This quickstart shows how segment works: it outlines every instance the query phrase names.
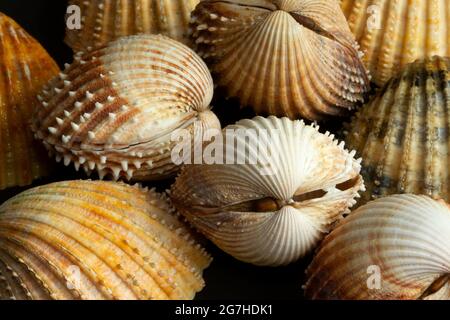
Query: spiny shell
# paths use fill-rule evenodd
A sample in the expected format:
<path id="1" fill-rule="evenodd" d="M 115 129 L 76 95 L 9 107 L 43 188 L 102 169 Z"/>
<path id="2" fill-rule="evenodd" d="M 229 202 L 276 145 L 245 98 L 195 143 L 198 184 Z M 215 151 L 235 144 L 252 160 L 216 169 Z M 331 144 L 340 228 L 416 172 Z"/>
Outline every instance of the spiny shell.
<path id="1" fill-rule="evenodd" d="M 309 280 L 306 285 L 306 294 L 309 299 L 377 299 L 381 300 L 392 299 L 450 299 L 450 208 L 442 201 L 436 201 L 424 196 L 406 195 L 397 195 L 374 201 L 360 208 L 353 213 L 325 239 L 307 272 Z"/>
<path id="2" fill-rule="evenodd" d="M 449 28 L 450 7 L 446 1 L 434 0 L 341 0 L 341 6 L 347 18 L 351 29 L 365 54 L 363 61 L 373 77 L 374 82 L 380 86 L 384 85 L 389 79 L 400 71 L 406 64 L 414 62 L 416 59 L 430 57 L 437 55 L 446 56 L 450 55 L 450 32 Z"/>
<path id="3" fill-rule="evenodd" d="M 77 56 L 75 62 L 56 78 L 52 80 L 48 88 L 42 94 L 42 103 L 44 107 L 34 117 L 33 128 L 38 136 L 50 150 L 56 151 L 58 161 L 64 160 L 66 166 L 72 161 L 77 169 L 82 166 L 88 173 L 96 168 L 100 176 L 110 175 L 117 179 L 121 177 L 145 180 L 167 177 L 177 171 L 178 167 L 171 160 L 171 149 L 177 143 L 171 140 L 171 135 L 174 130 L 182 128 L 197 132 L 196 128 L 221 128 L 218 119 L 208 108 L 213 94 L 213 85 L 211 76 L 205 64 L 192 50 L 178 42 L 162 36 L 144 35 L 121 38 L 98 50 Z"/>
<path id="4" fill-rule="evenodd" d="M 138 34 L 163 34 L 180 41 L 187 42 L 188 25 L 191 12 L 200 0 L 135 0 L 131 1 L 115 0 L 93 0 L 89 1 L 81 0 L 71 0 L 69 4 L 78 6 L 81 10 L 82 18 L 81 29 L 67 29 L 66 42 L 70 47 L 76 51 L 83 51 L 90 47 L 94 48 L 104 46 L 109 42 L 115 40 L 120 37 Z"/>
<path id="5" fill-rule="evenodd" d="M 313 120 L 321 120 L 330 116 L 342 115 L 354 107 L 357 102 L 363 100 L 363 95 L 369 88 L 369 79 L 360 58 L 356 43 L 337 2 L 328 0 L 257 0 L 246 2 L 241 0 L 215 1 L 201 1 L 193 13 L 191 21 L 197 51 L 206 60 L 217 80 L 218 85 L 226 88 L 228 96 L 239 97 L 242 106 L 252 106 L 257 113 L 289 117 L 295 119 L 300 116 Z"/>
<path id="6" fill-rule="evenodd" d="M 436 57 L 408 65 L 403 72 L 391 80 L 379 94 L 372 101 L 362 108 L 346 129 L 347 133 L 346 142 L 350 148 L 355 149 L 363 159 L 363 176 L 367 186 L 367 190 L 363 197 L 364 201 L 381 196 L 402 193 L 424 194 L 450 200 L 449 149 L 449 125 L 450 65 L 450 58 Z"/>
<path id="7" fill-rule="evenodd" d="M 49 168 L 45 149 L 35 145 L 32 134 L 28 123 L 34 109 L 38 103 L 36 96 L 46 82 L 58 73 L 59 69 L 56 64 L 41 45 L 16 23 L 10 18 L 0 12 L 0 190 L 10 187 L 29 185 L 35 179 L 45 176 L 49 173 Z"/>
<path id="8" fill-rule="evenodd" d="M 318 133 L 318 127 L 306 126 L 302 121 L 292 121 L 287 118 L 280 119 L 275 117 L 265 118 L 258 117 L 252 120 L 244 120 L 224 129 L 224 137 L 231 133 L 236 135 L 236 146 L 234 140 L 224 142 L 223 157 L 227 164 L 216 163 L 211 165 L 186 165 L 171 190 L 171 196 L 174 204 L 187 219 L 219 247 L 237 259 L 258 265 L 275 266 L 288 264 L 297 260 L 313 249 L 334 222 L 354 204 L 359 190 L 363 189 L 363 182 L 359 172 L 361 163 L 353 158 L 354 154 L 346 151 L 343 144 L 333 139 L 333 135 Z M 268 148 L 259 149 L 264 143 Z M 236 159 L 249 159 L 240 162 Z M 222 152 L 220 146 L 216 152 Z"/>
<path id="9" fill-rule="evenodd" d="M 179 222 L 172 207 L 165 197 L 152 191 L 119 183 L 82 181 L 72 181 L 52 184 L 27 191 L 8 201 L 0 207 L 0 298 L 29 299 L 190 299 L 203 288 L 202 271 L 210 264 L 210 258 L 195 241 L 189 230 Z"/>

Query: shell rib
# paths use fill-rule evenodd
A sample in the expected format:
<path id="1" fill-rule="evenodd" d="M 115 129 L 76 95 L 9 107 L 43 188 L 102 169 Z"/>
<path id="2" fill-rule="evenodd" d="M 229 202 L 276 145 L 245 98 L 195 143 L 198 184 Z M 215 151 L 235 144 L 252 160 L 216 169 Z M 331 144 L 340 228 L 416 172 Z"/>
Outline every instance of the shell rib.
<path id="1" fill-rule="evenodd" d="M 96 169 L 101 177 L 108 175 L 116 179 L 120 178 L 146 180 L 163 178 L 174 174 L 179 168 L 171 161 L 171 149 L 177 143 L 171 140 L 171 133 L 177 129 L 190 130 L 194 136 L 197 129 L 220 128 L 220 122 L 208 108 L 213 94 L 213 85 L 211 76 L 206 66 L 194 52 L 180 43 L 162 36 L 144 35 L 122 38 L 101 49 L 77 56 L 75 62 L 58 77 L 51 81 L 49 90 L 43 92 L 43 106 L 34 117 L 33 128 L 39 139 L 43 140 L 48 149 L 56 151 L 58 161 L 63 160 L 66 165 L 73 162 L 77 170 L 81 166 L 89 173 Z"/>
<path id="2" fill-rule="evenodd" d="M 380 86 L 384 85 L 389 79 L 400 71 L 406 64 L 411 63 L 420 58 L 427 58 L 437 55 L 446 56 L 450 55 L 450 46 L 448 45 L 450 38 L 449 22 L 450 24 L 450 8 L 448 1 L 432 0 L 341 0 L 341 6 L 352 30 L 365 55 L 363 61 L 373 77 L 374 82 Z"/>
<path id="3" fill-rule="evenodd" d="M 357 103 L 369 89 L 369 78 L 359 56 L 357 46 L 337 2 L 328 0 L 310 1 L 266 0 L 244 1 L 240 0 L 218 1 L 201 1 L 193 13 L 191 21 L 197 52 L 206 60 L 217 80 L 218 85 L 225 88 L 229 96 L 239 98 L 242 106 L 251 106 L 259 114 L 268 114 L 296 119 L 300 116 L 312 120 L 321 120 L 331 116 L 343 115 Z"/>
<path id="4" fill-rule="evenodd" d="M 56 64 L 41 45 L 23 29 L 11 19 L 0 12 L 0 190 L 10 187 L 30 185 L 33 180 L 48 175 L 50 168 L 47 163 L 47 156 L 43 147 L 33 145 L 33 135 L 28 123 L 34 109 L 38 103 L 36 96 L 43 86 L 50 79 L 57 74 L 59 70 Z"/>
<path id="5" fill-rule="evenodd" d="M 68 5 L 75 5 L 79 7 L 82 15 L 81 19 L 82 29 L 72 29 L 67 28 L 66 43 L 75 51 L 83 51 L 90 47 L 95 48 L 103 46 L 119 37 L 140 34 L 163 34 L 179 41 L 187 43 L 188 26 L 191 13 L 200 0 L 135 0 L 131 1 L 115 0 L 93 0 L 89 1 L 81 0 L 71 0 Z"/>
<path id="6" fill-rule="evenodd" d="M 224 129 L 224 137 L 228 134 L 235 134 L 236 139 L 224 141 L 223 156 L 227 164 L 186 165 L 171 190 L 171 196 L 175 206 L 197 228 L 224 251 L 242 261 L 258 265 L 272 266 L 285 265 L 295 261 L 311 251 L 317 244 L 335 221 L 339 220 L 355 202 L 359 190 L 364 188 L 360 172 L 360 161 L 353 159 L 354 153 L 350 153 L 329 134 L 318 133 L 318 127 L 308 126 L 299 121 L 292 121 L 287 118 L 279 119 L 274 117 L 266 118 L 257 117 L 253 120 L 244 120 Z M 237 162 L 237 159 L 244 159 L 248 153 L 247 161 Z M 262 143 L 269 147 L 261 149 Z M 235 162 L 228 160 L 234 158 Z"/>
<path id="7" fill-rule="evenodd" d="M 396 195 L 374 201 L 360 208 L 353 213 L 325 239 L 307 272 L 306 297 L 313 299 L 359 299 L 363 300 L 374 299 L 378 300 L 419 299 L 450 299 L 450 208 L 442 201 L 436 201 L 425 196 L 407 195 Z"/>
<path id="8" fill-rule="evenodd" d="M 347 133 L 346 142 L 350 148 L 355 149 L 363 159 L 363 176 L 367 186 L 367 190 L 362 197 L 364 201 L 383 196 L 400 193 L 424 194 L 450 200 L 449 169 L 449 148 L 448 133 L 450 121 L 449 117 L 450 71 L 450 58 L 436 57 L 408 65 L 403 72 L 391 80 L 379 94 L 372 101 L 362 108 L 346 129 Z"/>
<path id="9" fill-rule="evenodd" d="M 179 222 L 169 202 L 163 195 L 134 186 L 109 182 L 73 181 L 52 184 L 27 191 L 8 201 L 0 207 L 0 299 L 59 299 L 192 299 L 204 286 L 202 272 L 210 263 L 210 258 L 195 241 L 189 229 Z"/>

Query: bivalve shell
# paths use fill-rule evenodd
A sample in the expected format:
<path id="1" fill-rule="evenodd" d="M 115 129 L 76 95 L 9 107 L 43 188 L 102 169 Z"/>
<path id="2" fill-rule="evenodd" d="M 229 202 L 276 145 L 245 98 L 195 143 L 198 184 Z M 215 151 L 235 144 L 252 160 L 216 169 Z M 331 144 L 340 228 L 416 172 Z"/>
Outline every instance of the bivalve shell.
<path id="1" fill-rule="evenodd" d="M 33 129 L 49 150 L 56 151 L 58 161 L 63 160 L 66 165 L 73 162 L 76 168 L 82 167 L 89 173 L 96 169 L 101 177 L 108 175 L 116 179 L 120 178 L 142 180 L 147 180 L 163 178 L 173 174 L 180 168 L 171 160 L 171 150 L 177 142 L 171 140 L 172 132 L 178 129 L 191 130 L 193 136 L 202 129 L 213 128 L 220 128 L 220 123 L 209 107 L 213 92 L 213 84 L 211 76 L 205 64 L 192 50 L 178 42 L 163 36 L 143 35 L 122 38 L 111 43 L 106 47 L 77 56 L 74 63 L 59 76 L 51 81 L 49 90 L 43 92 L 43 106 L 35 115 L 33 121 Z"/>
<path id="2" fill-rule="evenodd" d="M 360 174 L 360 161 L 353 159 L 354 154 L 346 151 L 343 144 L 335 140 L 332 135 L 319 133 L 318 127 L 308 126 L 302 122 L 272 117 L 268 118 L 257 117 L 253 120 L 243 120 L 232 126 L 225 128 L 222 137 L 216 137 L 215 142 L 224 139 L 222 148 L 216 144 L 210 144 L 205 148 L 204 155 L 211 153 L 220 154 L 223 162 L 218 161 L 201 164 L 185 165 L 170 192 L 174 204 L 187 219 L 219 247 L 239 260 L 257 265 L 272 266 L 286 265 L 299 259 L 312 250 L 329 230 L 333 223 L 340 219 L 355 202 L 358 192 L 364 188 Z"/>
<path id="3" fill-rule="evenodd" d="M 38 106 L 37 95 L 44 85 L 53 77 L 58 74 L 59 68 L 42 46 L 23 29 L 10 18 L 0 12 L 0 190 L 10 187 L 30 185 L 34 180 L 48 175 L 50 170 L 45 149 L 34 143 L 33 134 L 29 127 L 29 120 L 33 113 L 34 108 Z"/>
<path id="4" fill-rule="evenodd" d="M 381 300 L 450 299 L 450 210 L 446 202 L 433 200 L 425 196 L 407 195 L 396 195 L 374 201 L 358 209 L 347 218 L 325 239 L 307 272 L 306 296 L 311 299 Z"/>
<path id="5" fill-rule="evenodd" d="M 321 120 L 326 118 L 345 114 L 363 99 L 364 93 L 369 90 L 369 78 L 361 60 L 357 45 L 349 29 L 338 2 L 326 0 L 313 1 L 273 0 L 261 0 L 247 1 L 237 0 L 221 1 L 205 0 L 200 3 L 193 12 L 191 22 L 197 52 L 206 60 L 217 80 L 217 84 L 225 89 L 229 96 L 239 98 L 242 106 L 250 106 L 259 114 L 268 114 L 278 116 L 287 116 L 296 120 L 299 116 L 312 120 Z"/>
<path id="6" fill-rule="evenodd" d="M 362 172 L 367 189 L 362 198 L 365 201 L 382 196 L 402 193 L 423 194 L 450 200 L 449 149 L 449 128 L 450 58 L 435 57 L 430 59 L 418 61 L 407 66 L 404 71 L 390 81 L 377 96 L 360 110 L 356 116 L 346 128 L 346 142 L 350 148 L 355 149 L 363 159 L 363 168 Z"/>
<path id="7" fill-rule="evenodd" d="M 95 48 L 103 46 L 119 37 L 140 34 L 162 34 L 182 42 L 188 43 L 188 27 L 191 13 L 194 8 L 198 4 L 199 0 L 135 0 L 131 1 L 115 0 L 93 0 L 89 1 L 81 0 L 71 0 L 69 6 L 77 6 L 81 11 L 81 29 L 77 29 L 75 25 L 67 28 L 66 43 L 75 51 L 84 51 L 90 47 Z"/>
<path id="8" fill-rule="evenodd" d="M 82 181 L 72 181 L 52 184 L 27 191 L 8 201 L 0 207 L 0 299 L 83 299 L 92 300 L 115 299 L 190 299 L 204 287 L 202 272 L 210 264 L 210 258 L 196 242 L 193 235 L 177 218 L 172 207 L 165 197 L 152 191 L 119 183 Z"/>

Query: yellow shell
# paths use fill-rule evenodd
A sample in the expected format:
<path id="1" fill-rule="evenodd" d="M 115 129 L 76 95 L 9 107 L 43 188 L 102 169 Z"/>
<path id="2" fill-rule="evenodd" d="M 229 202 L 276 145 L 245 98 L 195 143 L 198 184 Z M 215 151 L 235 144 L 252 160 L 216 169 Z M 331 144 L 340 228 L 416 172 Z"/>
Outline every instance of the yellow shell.
<path id="1" fill-rule="evenodd" d="M 220 124 L 217 118 L 210 110 L 209 104 L 213 94 L 213 82 L 207 66 L 191 49 L 176 41 L 160 35 L 141 35 L 121 38 L 100 49 L 76 56 L 75 62 L 56 78 L 51 81 L 47 89 L 42 92 L 41 98 L 43 107 L 33 117 L 33 129 L 48 149 L 57 154 L 57 161 L 63 160 L 66 166 L 73 162 L 77 171 L 81 166 L 89 173 L 96 169 L 102 179 L 106 174 L 116 179 L 122 178 L 141 180 L 161 179 L 172 175 L 180 168 L 171 160 L 171 150 L 176 143 L 171 137 L 173 131 L 179 129 L 190 130 L 195 136 L 197 129 L 220 128 Z"/>
<path id="2" fill-rule="evenodd" d="M 166 198 L 154 192 L 120 183 L 81 181 L 55 183 L 29 190 L 8 201 L 0 207 L 0 299 L 129 299 L 190 299 L 204 287 L 202 272 L 210 264 L 210 258 L 195 241 L 188 228 L 179 222 Z"/>
<path id="3" fill-rule="evenodd" d="M 311 299 L 370 300 L 394 300 L 405 299 L 450 300 L 450 208 L 445 202 L 433 200 L 425 196 L 407 195 L 398 195 L 376 200 L 358 209 L 342 222 L 323 242 L 307 272 L 306 296 Z"/>
<path id="4" fill-rule="evenodd" d="M 450 58 L 435 57 L 431 59 L 418 61 L 405 67 L 404 71 L 392 79 L 376 97 L 361 109 L 346 129 L 346 142 L 349 147 L 357 151 L 359 156 L 363 157 L 363 167 L 362 174 L 366 183 L 367 189 L 361 200 L 366 201 L 377 197 L 400 193 L 424 194 L 450 201 L 450 186 L 449 163 L 450 158 L 449 141 L 449 127 L 450 63 Z"/>
<path id="5" fill-rule="evenodd" d="M 431 57 L 435 55 L 450 56 L 450 31 L 449 27 L 450 19 L 450 7 L 446 1 L 433 0 L 341 0 L 341 6 L 348 21 L 351 29 L 360 45 L 364 55 L 364 63 L 371 73 L 374 82 L 380 86 L 384 84 L 407 64 L 413 62 L 417 59 Z"/>
<path id="6" fill-rule="evenodd" d="M 44 84 L 57 74 L 59 70 L 56 64 L 41 45 L 16 23 L 10 18 L 0 12 L 0 189 L 31 184 L 33 180 L 48 175 L 49 168 L 45 149 L 35 145 L 32 132 L 29 128 L 29 121 L 34 109 L 38 104 L 36 96 Z"/>
<path id="7" fill-rule="evenodd" d="M 360 58 L 356 43 L 350 31 L 337 1 L 323 0 L 260 0 L 246 1 L 238 0 L 220 1 L 200 1 L 193 13 L 191 21 L 197 52 L 205 59 L 216 78 L 218 85 L 225 88 L 229 96 L 240 98 L 241 106 L 252 106 L 256 113 L 284 116 L 296 119 L 300 116 L 312 120 L 321 120 L 331 116 L 343 115 L 357 103 L 369 89 L 369 78 Z"/>
<path id="8" fill-rule="evenodd" d="M 81 29 L 71 29 L 67 28 L 66 43 L 75 51 L 83 51 L 90 47 L 95 48 L 105 45 L 109 42 L 122 36 L 126 36 L 140 34 L 162 34 L 170 37 L 178 41 L 187 42 L 188 26 L 191 13 L 200 0 L 135 0 L 131 1 L 115 0 L 70 0 L 69 5 L 77 5 L 81 10 L 82 18 Z"/>

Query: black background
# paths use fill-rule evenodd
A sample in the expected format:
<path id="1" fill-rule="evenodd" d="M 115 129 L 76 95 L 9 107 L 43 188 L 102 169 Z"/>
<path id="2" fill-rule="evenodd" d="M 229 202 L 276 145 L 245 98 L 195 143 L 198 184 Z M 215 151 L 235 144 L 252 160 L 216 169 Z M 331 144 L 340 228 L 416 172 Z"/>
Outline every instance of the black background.
<path id="1" fill-rule="evenodd" d="M 287 267 L 275 268 L 264 268 L 248 265 L 237 261 L 223 253 L 212 245 L 208 244 L 207 249 L 215 258 L 210 268 L 206 270 L 204 276 L 206 283 L 205 289 L 197 295 L 197 299 L 303 299 L 303 293 L 301 287 L 304 282 L 304 271 L 311 258 L 305 259 Z M 64 63 L 72 62 L 72 51 L 64 44 L 65 23 L 64 18 L 67 6 L 67 1 L 57 0 L 0 0 L 0 11 L 6 14 L 15 20 L 42 44 L 62 68 Z M 253 117 L 252 112 L 247 109 L 241 111 L 236 101 L 217 98 L 217 94 L 212 104 L 215 112 L 221 120 L 223 126 L 234 122 L 239 119 Z M 72 167 L 66 168 L 58 167 L 58 173 L 51 178 L 36 182 L 35 185 L 43 184 L 53 181 L 86 178 L 81 174 L 75 173 Z M 0 191 L 0 203 L 13 196 L 27 188 L 14 188 L 4 191 Z M 155 186 L 161 191 L 169 187 L 173 180 L 169 180 L 161 183 L 150 185 Z"/>

